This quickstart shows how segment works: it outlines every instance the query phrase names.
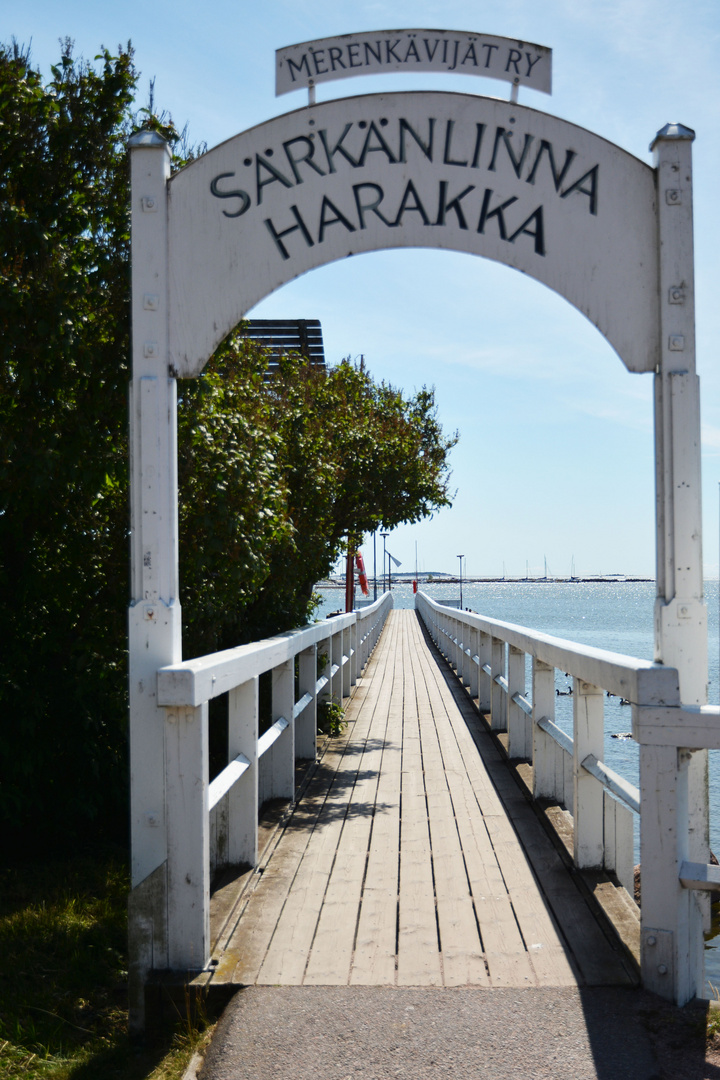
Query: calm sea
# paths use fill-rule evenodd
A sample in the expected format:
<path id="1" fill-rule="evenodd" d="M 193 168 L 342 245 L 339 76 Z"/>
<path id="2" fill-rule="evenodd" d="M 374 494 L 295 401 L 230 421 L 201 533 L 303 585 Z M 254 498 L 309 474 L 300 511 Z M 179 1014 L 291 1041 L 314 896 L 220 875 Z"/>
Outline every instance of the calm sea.
<path id="1" fill-rule="evenodd" d="M 577 642 L 645 659 L 653 658 L 653 608 L 655 592 L 655 582 L 579 583 L 512 582 L 506 581 L 483 584 L 463 583 L 463 605 L 487 617 L 514 623 Z M 631 729 L 630 710 L 615 699 L 605 698 L 605 762 L 633 784 L 638 784 L 638 746 L 629 738 L 612 738 L 629 734 Z M 705 582 L 705 595 L 709 618 L 709 702 L 719 703 L 718 581 Z M 710 751 L 710 828 L 712 849 L 720 856 L 720 751 Z M 572 698 L 561 694 L 571 683 L 562 673 L 557 673 L 556 686 L 561 693 L 556 700 L 556 723 L 572 735 Z M 709 945 L 706 964 L 708 977 L 714 985 L 720 984 L 720 931 Z M 422 588 L 435 601 L 459 600 L 459 586 L 455 583 L 430 583 Z M 324 600 L 318 613 L 320 617 L 344 605 L 344 589 L 320 590 Z M 393 585 L 395 607 L 410 608 L 414 606 L 411 584 Z M 638 838 L 636 828 L 636 862 Z"/>

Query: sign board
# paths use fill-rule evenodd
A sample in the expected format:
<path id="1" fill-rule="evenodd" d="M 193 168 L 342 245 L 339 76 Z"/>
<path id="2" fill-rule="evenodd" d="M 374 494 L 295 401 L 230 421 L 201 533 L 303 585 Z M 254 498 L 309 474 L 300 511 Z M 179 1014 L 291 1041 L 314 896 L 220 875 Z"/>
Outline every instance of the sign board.
<path id="1" fill-rule="evenodd" d="M 307 107 L 276 118 L 231 139 L 193 162 L 169 181 L 170 357 L 173 370 L 183 377 L 197 374 L 222 338 L 262 299 L 285 283 L 320 265 L 383 248 L 440 248 L 483 256 L 519 269 L 564 296 L 599 328 L 631 371 L 652 371 L 657 363 L 658 288 L 656 194 L 653 169 L 599 136 L 555 117 L 502 100 L 442 92 L 406 92 L 353 97 Z"/>
<path id="2" fill-rule="evenodd" d="M 367 32 L 315 40 L 276 50 L 276 96 L 323 82 L 362 75 L 396 72 L 435 72 L 477 75 L 509 82 L 516 86 L 526 86 L 550 95 L 552 50 L 544 46 L 508 38 L 460 31 L 414 29 Z"/>

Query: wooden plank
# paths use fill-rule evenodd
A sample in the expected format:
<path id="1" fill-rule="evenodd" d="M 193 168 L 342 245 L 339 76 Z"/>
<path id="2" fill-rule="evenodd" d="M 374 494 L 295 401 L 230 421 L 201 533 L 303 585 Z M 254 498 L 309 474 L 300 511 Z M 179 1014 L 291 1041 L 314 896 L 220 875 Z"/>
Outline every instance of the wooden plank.
<path id="1" fill-rule="evenodd" d="M 502 869 L 510 875 L 509 885 L 522 869 L 513 856 L 517 837 L 526 853 L 525 865 L 531 876 L 528 881 L 524 872 L 514 883 L 513 903 L 526 941 L 532 934 L 534 920 L 542 919 L 539 885 L 557 924 L 563 931 L 555 930 L 554 937 L 561 946 L 564 937 L 582 978 L 589 985 L 626 985 L 635 982 L 629 963 L 603 932 L 527 802 L 476 717 L 467 715 L 467 710 L 460 708 L 488 774 L 501 795 L 511 819 L 499 817 L 488 818 L 488 829 Z M 559 959 L 558 945 L 551 944 L 553 937 L 546 925 L 537 942 L 544 947 L 531 953 L 536 971 L 544 970 L 543 979 L 551 977 Z M 478 777 L 478 763 L 465 743 L 463 753 L 474 788 Z"/>
<path id="2" fill-rule="evenodd" d="M 356 751 L 367 737 L 375 701 L 381 692 L 386 666 L 380 659 L 375 665 L 374 678 L 363 695 L 362 710 L 357 706 L 345 714 L 356 717 L 351 738 L 346 739 L 346 751 L 333 779 L 332 787 L 319 814 L 301 863 L 298 868 L 287 902 L 278 916 L 277 924 L 257 978 L 259 984 L 302 984 L 326 899 L 326 893 L 342 834 L 347 810 L 348 788 L 355 784 L 362 760 Z M 334 973 L 331 982 L 342 981 Z"/>
<path id="3" fill-rule="evenodd" d="M 221 958 L 216 977 L 218 981 L 226 980 L 247 985 L 257 980 L 277 924 L 280 919 L 288 896 L 343 758 L 351 749 L 356 725 L 353 715 L 359 709 L 359 705 L 348 711 L 349 723 L 345 734 L 329 743 L 316 776 L 312 782 L 305 798 L 298 804 L 271 858 L 263 868 L 255 890 L 250 896 L 230 937 L 225 955 Z M 364 699 L 369 688 L 363 687 L 359 697 Z"/>
<path id="4" fill-rule="evenodd" d="M 455 703 L 442 693 L 443 686 L 438 684 L 432 666 L 423 663 L 422 670 L 426 677 L 427 690 L 435 715 L 435 729 L 455 818 L 472 899 L 481 934 L 491 983 L 495 985 L 514 986 L 535 985 L 536 979 L 522 937 L 519 932 L 512 906 L 474 794 L 470 787 L 466 771 L 448 715 L 448 708 L 456 708 Z"/>
<path id="5" fill-rule="evenodd" d="M 358 922 L 355 952 L 350 980 L 353 985 L 393 985 L 396 977 L 396 948 L 399 878 L 400 810 L 402 743 L 402 719 L 404 684 L 402 668 L 396 663 L 386 707 L 386 724 L 383 743 L 381 770 L 377 791 L 365 880 Z"/>

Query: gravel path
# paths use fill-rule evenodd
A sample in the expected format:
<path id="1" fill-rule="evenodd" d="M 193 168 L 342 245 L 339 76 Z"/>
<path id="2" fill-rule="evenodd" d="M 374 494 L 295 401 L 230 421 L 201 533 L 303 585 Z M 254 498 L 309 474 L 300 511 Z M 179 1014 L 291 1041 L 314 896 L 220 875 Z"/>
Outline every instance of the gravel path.
<path id="1" fill-rule="evenodd" d="M 484 989 L 300 987 L 249 987 L 236 995 L 220 1021 L 199 1076 L 201 1080 L 438 1080 L 448 1077 L 458 1080 L 709 1080 L 720 1080 L 720 1068 L 705 1060 L 703 1011 L 675 1010 L 652 995 L 633 990 L 610 988 L 576 989 Z"/>

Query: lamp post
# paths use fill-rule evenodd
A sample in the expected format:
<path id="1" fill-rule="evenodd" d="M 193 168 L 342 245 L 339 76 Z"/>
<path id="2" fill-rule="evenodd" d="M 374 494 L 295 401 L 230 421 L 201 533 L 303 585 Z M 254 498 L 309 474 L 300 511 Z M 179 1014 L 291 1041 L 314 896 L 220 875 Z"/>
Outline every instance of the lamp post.
<path id="1" fill-rule="evenodd" d="M 385 591 L 386 556 L 386 539 L 389 535 L 389 532 L 381 532 L 380 535 L 383 540 L 383 591 Z"/>
<path id="2" fill-rule="evenodd" d="M 462 569 L 463 571 L 462 561 L 465 556 L 463 555 L 457 555 L 460 562 L 460 579 L 459 577 L 460 585 L 460 610 L 464 609 L 463 608 L 462 583 L 463 577 Z"/>

